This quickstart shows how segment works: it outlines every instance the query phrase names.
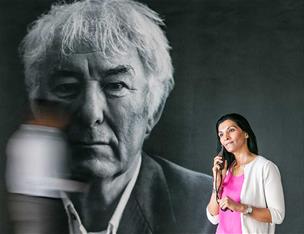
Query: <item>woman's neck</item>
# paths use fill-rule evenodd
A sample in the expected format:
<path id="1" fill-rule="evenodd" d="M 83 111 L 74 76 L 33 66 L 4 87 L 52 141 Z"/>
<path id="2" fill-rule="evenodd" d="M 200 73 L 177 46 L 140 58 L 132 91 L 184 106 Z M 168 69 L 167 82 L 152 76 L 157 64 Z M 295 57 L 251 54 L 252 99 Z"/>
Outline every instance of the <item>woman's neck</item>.
<path id="1" fill-rule="evenodd" d="M 255 159 L 256 157 L 257 156 L 249 151 L 247 151 L 242 153 L 236 154 L 234 154 L 235 158 L 235 160 L 231 167 L 232 167 L 232 173 L 234 176 L 238 176 L 243 174 L 244 173 L 244 169 L 245 165 L 249 163 Z"/>
<path id="2" fill-rule="evenodd" d="M 240 166 L 244 165 L 252 161 L 256 156 L 256 155 L 252 153 L 248 150 L 241 152 L 239 152 L 234 154 L 235 158 L 235 165 Z"/>

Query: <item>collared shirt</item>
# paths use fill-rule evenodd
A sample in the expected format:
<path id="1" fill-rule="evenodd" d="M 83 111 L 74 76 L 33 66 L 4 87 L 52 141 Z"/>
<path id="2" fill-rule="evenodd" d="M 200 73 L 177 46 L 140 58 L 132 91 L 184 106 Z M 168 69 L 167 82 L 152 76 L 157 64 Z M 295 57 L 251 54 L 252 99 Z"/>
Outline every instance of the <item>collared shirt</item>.
<path id="1" fill-rule="evenodd" d="M 97 232 L 88 232 L 86 231 L 74 206 L 71 201 L 65 193 L 62 194 L 63 198 L 63 202 L 68 216 L 70 234 L 116 234 L 117 232 L 122 215 L 130 196 L 133 189 L 138 176 L 141 164 L 142 158 L 141 160 L 141 156 L 137 164 L 136 169 L 131 179 L 125 189 L 115 210 L 109 222 L 106 230 L 104 230 Z"/>

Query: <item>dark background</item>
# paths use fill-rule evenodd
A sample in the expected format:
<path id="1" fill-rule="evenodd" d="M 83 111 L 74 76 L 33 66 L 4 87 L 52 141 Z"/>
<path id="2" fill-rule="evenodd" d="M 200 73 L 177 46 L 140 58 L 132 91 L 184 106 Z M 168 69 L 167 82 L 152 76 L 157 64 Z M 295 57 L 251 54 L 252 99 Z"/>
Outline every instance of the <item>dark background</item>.
<path id="1" fill-rule="evenodd" d="M 169 98 L 162 118 L 144 147 L 147 152 L 158 154 L 188 168 L 210 174 L 212 158 L 215 154 L 216 143 L 215 122 L 224 113 L 237 112 L 245 116 L 250 122 L 257 136 L 260 154 L 275 162 L 280 169 L 285 193 L 286 216 L 283 224 L 277 226 L 277 233 L 304 233 L 304 180 L 302 175 L 304 166 L 304 61 L 304 1 L 279 0 L 275 1 L 265 0 L 149 0 L 144 0 L 148 5 L 159 13 L 166 22 L 165 30 L 173 48 L 171 52 L 175 69 L 176 86 Z M 39 15 L 49 9 L 51 0 L 0 0 L 0 121 L 0 170 L 1 174 L 0 199 L 0 233 L 7 233 L 9 225 L 7 219 L 5 188 L 3 176 L 5 167 L 5 143 L 22 119 L 26 110 L 27 102 L 23 82 L 23 68 L 18 58 L 17 47 L 26 32 L 26 27 Z"/>

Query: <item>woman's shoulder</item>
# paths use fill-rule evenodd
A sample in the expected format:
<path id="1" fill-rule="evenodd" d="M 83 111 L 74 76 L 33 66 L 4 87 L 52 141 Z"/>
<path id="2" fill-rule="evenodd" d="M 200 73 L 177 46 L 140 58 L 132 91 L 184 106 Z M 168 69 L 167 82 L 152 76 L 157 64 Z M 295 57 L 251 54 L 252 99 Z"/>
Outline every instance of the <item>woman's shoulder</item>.
<path id="1" fill-rule="evenodd" d="M 253 161 L 257 164 L 266 164 L 272 161 L 270 161 L 270 160 L 265 157 L 261 155 L 257 155 L 255 160 Z"/>
<path id="2" fill-rule="evenodd" d="M 264 156 L 260 155 L 256 155 L 256 160 L 255 161 L 262 164 L 276 164 L 274 162 Z"/>
<path id="3" fill-rule="evenodd" d="M 254 159 L 254 163 L 257 167 L 258 165 L 258 168 L 263 169 L 272 169 L 272 168 L 277 170 L 278 168 L 275 163 L 263 156 L 259 155 L 257 155 L 255 161 Z"/>

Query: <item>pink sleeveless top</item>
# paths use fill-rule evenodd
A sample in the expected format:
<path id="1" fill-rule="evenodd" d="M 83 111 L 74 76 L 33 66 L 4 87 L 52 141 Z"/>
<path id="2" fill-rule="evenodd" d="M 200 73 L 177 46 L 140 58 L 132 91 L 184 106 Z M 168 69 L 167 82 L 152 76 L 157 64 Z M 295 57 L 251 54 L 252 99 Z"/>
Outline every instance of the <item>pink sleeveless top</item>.
<path id="1" fill-rule="evenodd" d="M 237 211 L 231 212 L 230 210 L 224 211 L 223 212 L 220 208 L 219 213 L 219 222 L 216 233 L 219 234 L 240 234 L 242 233 L 241 222 L 241 216 L 240 212 L 235 212 Z M 233 176 L 231 170 L 229 170 L 228 173 L 225 178 L 223 184 L 223 188 L 222 197 L 228 196 L 229 197 L 235 201 L 239 203 L 240 201 L 240 195 L 244 179 L 244 175 L 237 176 Z"/>

